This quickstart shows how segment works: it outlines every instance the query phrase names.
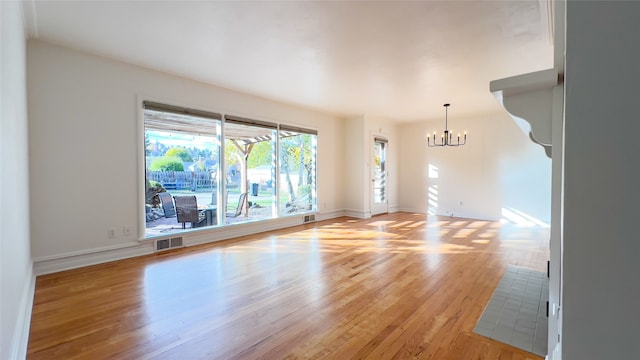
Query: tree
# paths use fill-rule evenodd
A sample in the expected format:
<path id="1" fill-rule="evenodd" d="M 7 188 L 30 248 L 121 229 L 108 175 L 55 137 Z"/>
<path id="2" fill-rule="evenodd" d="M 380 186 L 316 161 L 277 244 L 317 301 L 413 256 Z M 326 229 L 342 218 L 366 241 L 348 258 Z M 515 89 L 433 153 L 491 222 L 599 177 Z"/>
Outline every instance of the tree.
<path id="1" fill-rule="evenodd" d="M 303 166 L 307 173 L 306 176 L 308 185 L 312 184 L 313 180 L 313 173 L 315 165 L 315 156 L 314 152 L 315 146 L 315 136 L 313 135 L 301 134 L 300 137 L 301 145 L 300 143 L 301 158 L 299 159 L 300 163 L 300 166 Z"/>
<path id="2" fill-rule="evenodd" d="M 180 147 L 173 147 L 166 151 L 165 156 L 168 157 L 178 157 L 184 162 L 193 162 L 193 159 L 188 150 L 184 148 Z"/>
<path id="3" fill-rule="evenodd" d="M 285 179 L 287 183 L 287 191 L 289 196 L 289 200 L 293 203 L 296 199 L 296 193 L 295 193 L 290 175 L 291 168 L 297 167 L 296 156 L 299 151 L 297 144 L 293 137 L 289 137 L 281 139 L 280 146 L 280 151 L 281 155 L 280 158 L 281 167 L 285 174 Z"/>
<path id="4" fill-rule="evenodd" d="M 184 171 L 184 166 L 182 161 L 179 157 L 175 156 L 171 157 L 172 156 L 163 156 L 165 157 L 158 158 L 152 161 L 149 168 L 152 171 Z"/>
<path id="5" fill-rule="evenodd" d="M 271 165 L 273 158 L 273 147 L 271 141 L 263 141 L 255 144 L 250 154 L 248 161 L 248 167 L 253 168 L 264 165 Z"/>

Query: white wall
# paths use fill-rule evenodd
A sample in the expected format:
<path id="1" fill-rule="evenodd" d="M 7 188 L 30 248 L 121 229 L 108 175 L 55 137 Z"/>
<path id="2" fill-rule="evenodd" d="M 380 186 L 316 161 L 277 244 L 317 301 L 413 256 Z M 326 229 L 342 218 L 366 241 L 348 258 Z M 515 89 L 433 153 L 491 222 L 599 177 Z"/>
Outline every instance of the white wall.
<path id="1" fill-rule="evenodd" d="M 495 220 L 502 219 L 526 222 L 535 219 L 548 225 L 550 219 L 551 163 L 541 147 L 532 143 L 507 114 L 502 112 L 492 115 L 480 115 L 473 118 L 450 117 L 450 126 L 455 132 L 468 130 L 469 136 L 466 146 L 441 148 L 427 148 L 426 137 L 435 130 L 440 134 L 444 126 L 444 121 L 440 119 L 424 123 L 410 123 L 401 125 L 398 132 L 401 141 L 400 158 L 400 205 L 402 210 L 420 212 L 432 212 L 439 215 Z M 520 215 L 508 219 L 502 216 L 504 208 Z M 432 192 L 432 206 L 428 205 L 430 187 Z"/>
<path id="2" fill-rule="evenodd" d="M 365 149 L 366 140 L 364 115 L 363 116 L 345 119 L 343 127 L 345 140 L 346 144 L 344 156 L 344 168 L 342 172 L 342 176 L 345 195 L 345 209 L 350 216 L 365 217 L 365 192 L 363 189 L 363 181 L 365 181 L 366 167 Z"/>
<path id="3" fill-rule="evenodd" d="M 564 204 L 563 299 L 562 359 L 640 359 L 640 350 L 637 340 L 640 329 L 640 282 L 638 278 L 640 271 L 639 211 L 640 195 L 638 188 L 640 181 L 640 142 L 636 141 L 640 130 L 638 115 L 638 85 L 640 81 L 640 42 L 638 42 L 640 9 L 639 2 L 587 2 L 569 1 L 567 5 L 566 35 Z"/>
<path id="4" fill-rule="evenodd" d="M 36 262 L 139 244 L 136 237 L 144 223 L 138 223 L 142 211 L 139 172 L 139 149 L 143 137 L 138 130 L 140 97 L 172 104 L 318 129 L 318 202 L 321 214 L 344 209 L 343 192 L 341 185 L 343 124 L 337 118 L 321 113 L 282 104 L 170 75 L 36 41 L 28 41 L 28 65 L 30 128 L 32 232 L 33 255 Z M 122 226 L 132 227 L 132 235 L 123 237 Z M 115 228 L 117 237 L 109 240 L 107 233 L 108 228 Z"/>
<path id="5" fill-rule="evenodd" d="M 388 174 L 387 185 L 387 193 L 389 204 L 389 212 L 397 211 L 398 207 L 399 160 L 398 156 L 399 142 L 397 135 L 397 125 L 385 119 L 371 116 L 365 115 L 344 120 L 344 133 L 346 146 L 344 156 L 344 170 L 345 208 L 348 215 L 362 218 L 371 217 L 372 195 L 372 172 L 373 142 L 374 136 L 379 136 L 388 140 L 387 155 Z"/>
<path id="6" fill-rule="evenodd" d="M 26 40 L 24 28 L 21 2 L 0 1 L 1 22 L 1 46 L 0 75 L 1 80 L 0 101 L 0 200 L 0 304 L 0 317 L 1 321 L 0 336 L 0 359 L 25 358 L 34 286 L 29 238 L 29 196 L 28 187 L 29 181 L 28 164 L 26 64 Z"/>

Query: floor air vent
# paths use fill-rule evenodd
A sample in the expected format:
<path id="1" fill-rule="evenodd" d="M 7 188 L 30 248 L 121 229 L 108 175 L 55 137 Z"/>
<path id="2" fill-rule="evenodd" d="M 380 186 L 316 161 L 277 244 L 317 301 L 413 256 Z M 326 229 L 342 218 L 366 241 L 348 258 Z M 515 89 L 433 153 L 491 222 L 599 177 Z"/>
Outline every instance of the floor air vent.
<path id="1" fill-rule="evenodd" d="M 182 237 L 176 237 L 170 239 L 170 248 L 181 247 L 183 246 L 183 241 Z"/>
<path id="2" fill-rule="evenodd" d="M 183 241 L 182 237 L 173 237 L 175 238 L 171 238 L 156 240 L 155 245 L 155 251 L 157 252 L 175 248 L 183 247 Z"/>
<path id="3" fill-rule="evenodd" d="M 303 223 L 314 222 L 315 220 L 315 215 L 305 215 L 303 218 Z"/>

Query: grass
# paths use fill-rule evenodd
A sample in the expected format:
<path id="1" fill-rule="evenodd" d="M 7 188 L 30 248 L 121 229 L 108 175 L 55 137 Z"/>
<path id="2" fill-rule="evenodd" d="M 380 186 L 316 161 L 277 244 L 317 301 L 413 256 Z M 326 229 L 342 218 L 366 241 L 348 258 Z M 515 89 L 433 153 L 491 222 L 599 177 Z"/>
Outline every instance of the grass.
<path id="1" fill-rule="evenodd" d="M 251 202 L 257 204 L 262 207 L 271 207 L 273 200 L 273 193 L 270 191 L 259 191 L 258 196 L 256 197 L 249 194 L 248 199 Z M 173 195 L 192 195 L 205 193 L 210 194 L 212 190 L 210 189 L 198 189 L 198 191 L 194 192 L 188 189 L 182 189 L 178 190 L 167 190 Z M 236 202 L 241 191 L 237 188 L 228 190 L 229 198 L 229 202 L 233 204 Z M 286 193 L 280 196 L 280 204 L 285 204 L 290 200 Z"/>

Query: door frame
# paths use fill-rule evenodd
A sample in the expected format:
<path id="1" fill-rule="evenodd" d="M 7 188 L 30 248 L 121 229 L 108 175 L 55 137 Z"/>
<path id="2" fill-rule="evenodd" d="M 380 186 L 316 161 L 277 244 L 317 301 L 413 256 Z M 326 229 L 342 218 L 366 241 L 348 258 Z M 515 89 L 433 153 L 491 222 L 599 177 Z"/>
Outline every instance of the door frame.
<path id="1" fill-rule="evenodd" d="M 370 178 L 369 195 L 371 207 L 371 215 L 373 216 L 390 212 L 389 211 L 388 186 L 389 175 L 388 177 L 388 150 L 389 142 L 387 138 L 379 135 L 373 134 L 371 138 L 370 153 Z M 383 203 L 377 203 L 375 197 L 375 174 L 376 168 L 375 164 L 376 148 L 376 143 L 380 143 L 384 144 L 384 181 L 384 193 L 385 195 Z"/>

